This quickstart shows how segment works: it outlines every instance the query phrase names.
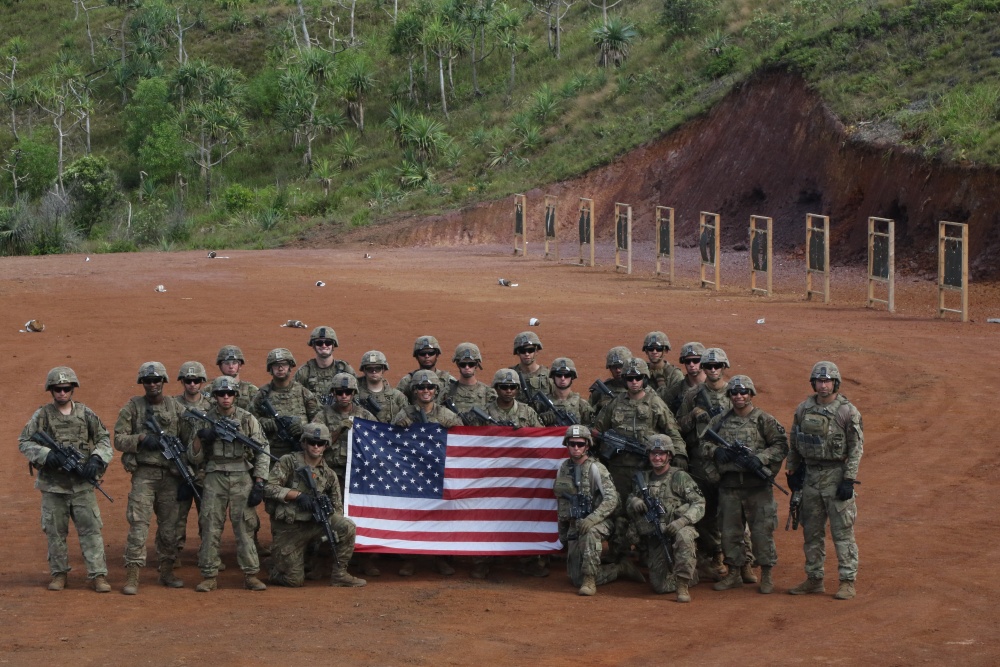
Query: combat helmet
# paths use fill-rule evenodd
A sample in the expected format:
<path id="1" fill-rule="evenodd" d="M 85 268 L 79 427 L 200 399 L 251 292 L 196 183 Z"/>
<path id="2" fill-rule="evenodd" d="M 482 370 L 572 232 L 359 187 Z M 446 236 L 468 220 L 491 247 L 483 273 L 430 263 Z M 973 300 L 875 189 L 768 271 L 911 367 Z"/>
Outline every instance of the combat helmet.
<path id="1" fill-rule="evenodd" d="M 379 365 L 383 366 L 386 371 L 389 367 L 385 354 L 377 350 L 372 350 L 367 352 L 362 356 L 359 368 L 363 370 L 367 366 L 374 366 Z"/>
<path id="2" fill-rule="evenodd" d="M 321 423 L 311 422 L 303 426 L 303 432 L 300 440 L 303 444 L 308 440 L 317 440 L 325 442 L 329 446 L 331 442 L 331 435 L 327 426 Z"/>
<path id="3" fill-rule="evenodd" d="M 587 440 L 590 445 L 594 444 L 590 429 L 586 426 L 578 424 L 574 424 L 567 427 L 563 440 L 564 447 L 571 438 L 579 438 Z"/>
<path id="4" fill-rule="evenodd" d="M 233 345 L 226 345 L 221 347 L 217 355 L 217 365 L 225 361 L 238 361 L 242 364 L 245 364 L 245 359 L 240 347 Z"/>
<path id="5" fill-rule="evenodd" d="M 666 334 L 660 331 L 654 331 L 647 334 L 644 340 L 642 350 L 647 351 L 654 346 L 663 346 L 667 352 L 671 349 L 669 340 Z"/>
<path id="6" fill-rule="evenodd" d="M 457 345 L 453 358 L 453 362 L 476 362 L 478 368 L 482 370 L 482 356 L 478 346 L 470 342 L 464 342 Z"/>
<path id="7" fill-rule="evenodd" d="M 611 368 L 614 366 L 624 366 L 625 362 L 633 357 L 631 351 L 626 346 L 615 346 L 610 349 L 606 356 L 606 368 Z"/>
<path id="8" fill-rule="evenodd" d="M 436 337 L 425 335 L 417 338 L 414 343 L 413 350 L 413 355 L 415 358 L 420 351 L 432 350 L 441 355 L 441 347 Z"/>
<path id="9" fill-rule="evenodd" d="M 559 357 L 554 360 L 551 365 L 549 375 L 551 377 L 556 373 L 564 373 L 568 372 L 574 380 L 578 377 L 576 367 L 572 359 L 565 357 Z"/>
<path id="10" fill-rule="evenodd" d="M 735 389 L 749 389 L 751 393 L 751 396 L 755 396 L 757 392 L 756 391 L 755 386 L 751 378 L 745 375 L 736 375 L 729 380 L 726 387 L 726 392 L 728 393 Z"/>
<path id="11" fill-rule="evenodd" d="M 273 364 L 281 362 L 288 363 L 292 367 L 296 367 L 296 362 L 291 352 L 285 348 L 275 348 L 268 353 L 266 361 L 266 369 L 269 373 Z"/>
<path id="12" fill-rule="evenodd" d="M 679 360 L 683 361 L 684 359 L 692 357 L 697 357 L 701 358 L 704 354 L 706 350 L 705 346 L 699 342 L 687 342 L 682 346 L 679 357 Z"/>
<path id="13" fill-rule="evenodd" d="M 645 360 L 637 358 L 631 358 L 626 361 L 622 370 L 622 378 L 639 376 L 649 379 L 649 371 L 647 362 Z"/>
<path id="14" fill-rule="evenodd" d="M 713 363 L 721 363 L 725 368 L 729 368 L 730 364 L 727 356 L 724 350 L 720 348 L 714 347 L 712 348 L 707 348 L 702 355 L 701 360 L 702 365 Z"/>
<path id="15" fill-rule="evenodd" d="M 658 451 L 662 451 L 669 452 L 674 457 L 685 454 L 685 452 L 679 451 L 679 447 L 668 435 L 662 434 L 655 434 L 649 437 L 649 445 L 647 449 L 647 453 Z"/>
<path id="16" fill-rule="evenodd" d="M 410 387 L 415 388 L 420 385 L 427 384 L 432 384 L 440 391 L 440 380 L 436 373 L 430 370 L 422 369 L 412 373 Z"/>
<path id="17" fill-rule="evenodd" d="M 356 393 L 358 390 L 357 378 L 351 374 L 347 373 L 337 373 L 332 380 L 329 391 L 332 393 L 337 389 L 348 389 L 352 390 Z"/>
<path id="18" fill-rule="evenodd" d="M 162 378 L 164 383 L 168 382 L 168 374 L 163 364 L 159 362 L 152 361 L 145 362 L 141 365 L 137 375 L 137 384 L 141 384 L 144 378 Z"/>
<path id="19" fill-rule="evenodd" d="M 527 346 L 534 346 L 538 350 L 544 349 L 538 335 L 531 331 L 525 331 L 516 335 L 514 339 L 513 350 L 513 354 L 518 354 L 518 350 Z"/>
<path id="20" fill-rule="evenodd" d="M 207 375 L 204 367 L 200 362 L 194 361 L 188 361 L 181 365 L 178 373 L 177 380 L 180 381 L 188 377 L 195 377 L 203 382 L 207 380 Z"/>
<path id="21" fill-rule="evenodd" d="M 314 329 L 310 335 L 308 344 L 311 348 L 317 340 L 323 340 L 328 339 L 333 341 L 333 347 L 339 347 L 339 342 L 336 333 L 332 327 L 321 326 Z"/>
<path id="22" fill-rule="evenodd" d="M 498 385 L 515 385 L 520 386 L 520 377 L 514 369 L 504 368 L 496 371 L 493 378 L 492 385 L 494 388 Z"/>
<path id="23" fill-rule="evenodd" d="M 228 376 L 219 376 L 213 380 L 211 390 L 213 394 L 226 391 L 231 391 L 239 395 L 239 382 L 233 378 Z"/>
<path id="24" fill-rule="evenodd" d="M 838 367 L 832 362 L 823 360 L 816 363 L 813 367 L 810 374 L 810 383 L 814 384 L 815 380 L 834 380 L 834 392 L 839 390 L 841 379 L 841 375 Z"/>
<path id="25" fill-rule="evenodd" d="M 69 384 L 75 387 L 80 387 L 77 376 L 72 368 L 64 366 L 59 366 L 50 370 L 46 376 L 45 389 L 48 392 L 52 386 L 59 385 Z"/>

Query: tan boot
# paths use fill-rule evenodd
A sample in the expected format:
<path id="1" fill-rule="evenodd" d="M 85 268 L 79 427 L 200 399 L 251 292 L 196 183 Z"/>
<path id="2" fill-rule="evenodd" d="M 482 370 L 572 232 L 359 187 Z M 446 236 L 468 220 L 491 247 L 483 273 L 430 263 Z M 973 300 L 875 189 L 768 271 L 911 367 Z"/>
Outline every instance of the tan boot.
<path id="1" fill-rule="evenodd" d="M 773 591 L 772 566 L 761 566 L 761 571 L 759 592 L 763 594 L 771 594 Z"/>
<path id="2" fill-rule="evenodd" d="M 183 588 L 184 584 L 182 580 L 175 576 L 173 572 L 174 566 L 174 561 L 163 561 L 159 563 L 159 582 L 163 585 L 170 588 Z"/>
<path id="3" fill-rule="evenodd" d="M 415 561 L 411 559 L 404 561 L 398 572 L 399 576 L 410 576 L 414 575 L 415 571 Z"/>
<path id="4" fill-rule="evenodd" d="M 824 582 L 823 578 L 807 578 L 807 579 L 795 587 L 789 590 L 788 593 L 792 595 L 801 595 L 817 593 L 824 594 Z"/>
<path id="5" fill-rule="evenodd" d="M 48 590 L 53 591 L 61 591 L 65 589 L 67 578 L 66 573 L 56 573 L 51 576 L 50 582 L 48 585 Z"/>
<path id="6" fill-rule="evenodd" d="M 444 576 L 451 576 L 455 574 L 455 570 L 445 557 L 439 556 L 434 559 L 435 570 L 440 574 Z"/>
<path id="7" fill-rule="evenodd" d="M 262 591 L 267 589 L 266 585 L 258 578 L 257 578 L 256 574 L 245 574 L 245 588 L 252 591 Z"/>
<path id="8" fill-rule="evenodd" d="M 382 574 L 376 563 L 374 555 L 370 554 L 365 554 L 359 559 L 361 564 L 363 574 L 368 577 L 378 577 Z"/>
<path id="9" fill-rule="evenodd" d="M 583 578 L 582 584 L 577 593 L 582 596 L 592 596 L 596 595 L 596 585 L 595 578 L 591 575 L 584 575 Z"/>
<path id="10" fill-rule="evenodd" d="M 839 586 L 837 593 L 833 597 L 838 600 L 844 600 L 853 599 L 855 596 L 855 585 L 854 581 L 846 580 L 841 580 Z"/>
<path id="11" fill-rule="evenodd" d="M 122 593 L 126 595 L 135 595 L 138 593 L 139 581 L 139 566 L 134 564 L 132 565 L 128 565 L 126 571 L 126 581 L 124 587 L 123 585 Z"/>
<path id="12" fill-rule="evenodd" d="M 640 570 L 627 558 L 621 561 L 618 565 L 618 573 L 619 577 L 624 577 L 634 582 L 644 583 L 645 579 Z"/>
<path id="13" fill-rule="evenodd" d="M 758 579 L 751 564 L 746 563 L 741 567 L 740 572 L 743 583 L 750 584 L 757 583 Z"/>
<path id="14" fill-rule="evenodd" d="M 740 568 L 734 566 L 729 568 L 729 573 L 720 581 L 713 586 L 713 589 L 717 591 L 721 591 L 738 588 L 742 587 L 744 582 L 742 577 Z"/>
<path id="15" fill-rule="evenodd" d="M 92 583 L 94 590 L 99 593 L 106 593 L 111 591 L 111 587 L 108 582 L 105 575 L 98 575 L 93 578 Z"/>
<path id="16" fill-rule="evenodd" d="M 213 591 L 217 589 L 217 579 L 214 577 L 207 577 L 195 587 L 196 592 L 209 592 Z"/>
<path id="17" fill-rule="evenodd" d="M 687 603 L 691 602 L 691 598 L 689 590 L 689 583 L 687 579 L 681 578 L 677 578 L 676 583 L 676 601 L 680 603 Z"/>
<path id="18" fill-rule="evenodd" d="M 715 554 L 712 560 L 714 571 L 716 581 L 721 581 L 728 573 L 728 568 L 724 562 L 724 553 L 720 551 Z"/>
<path id="19" fill-rule="evenodd" d="M 366 580 L 352 576 L 344 567 L 337 568 L 335 565 L 329 582 L 331 586 L 342 587 L 362 587 L 368 584 Z"/>

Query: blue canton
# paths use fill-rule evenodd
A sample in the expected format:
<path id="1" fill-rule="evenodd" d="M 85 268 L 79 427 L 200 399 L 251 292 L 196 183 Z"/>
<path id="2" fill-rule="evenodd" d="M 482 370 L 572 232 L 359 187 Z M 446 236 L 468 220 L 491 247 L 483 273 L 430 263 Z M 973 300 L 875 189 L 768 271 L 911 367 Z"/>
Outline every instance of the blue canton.
<path id="1" fill-rule="evenodd" d="M 447 437 L 447 430 L 438 424 L 418 423 L 407 428 L 359 419 L 354 422 L 350 480 L 352 493 L 441 500 L 444 483 Z"/>

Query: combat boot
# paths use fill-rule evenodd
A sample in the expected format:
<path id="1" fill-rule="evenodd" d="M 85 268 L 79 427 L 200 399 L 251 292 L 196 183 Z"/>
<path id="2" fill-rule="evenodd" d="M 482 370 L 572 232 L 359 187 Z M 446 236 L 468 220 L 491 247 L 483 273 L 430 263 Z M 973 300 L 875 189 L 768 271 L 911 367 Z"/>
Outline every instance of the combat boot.
<path id="1" fill-rule="evenodd" d="M 455 574 L 455 570 L 445 557 L 437 556 L 434 560 L 435 568 L 439 575 L 447 576 L 451 576 Z"/>
<path id="2" fill-rule="evenodd" d="M 266 585 L 255 574 L 245 574 L 245 588 L 252 591 L 262 591 L 267 589 Z"/>
<path id="3" fill-rule="evenodd" d="M 743 587 L 744 582 L 741 573 L 741 568 L 732 565 L 729 569 L 728 575 L 713 586 L 713 589 L 717 591 L 721 591 Z"/>
<path id="4" fill-rule="evenodd" d="M 837 593 L 833 597 L 838 600 L 844 600 L 853 599 L 855 596 L 855 582 L 850 580 L 841 580 L 839 586 Z"/>
<path id="5" fill-rule="evenodd" d="M 716 567 L 714 562 L 700 555 L 697 560 L 697 571 L 699 579 L 707 581 L 718 581 L 725 575 L 719 575 L 718 569 Z"/>
<path id="6" fill-rule="evenodd" d="M 159 582 L 163 585 L 170 588 L 182 588 L 184 585 L 183 581 L 174 575 L 173 571 L 174 567 L 174 561 L 165 560 L 159 563 Z"/>
<path id="7" fill-rule="evenodd" d="M 753 566 L 749 563 L 745 563 L 740 569 L 741 578 L 743 583 L 750 584 L 757 583 L 758 579 L 754 571 Z"/>
<path id="8" fill-rule="evenodd" d="M 94 590 L 99 593 L 106 593 L 111 591 L 111 587 L 108 582 L 105 575 L 98 575 L 93 578 L 92 583 Z"/>
<path id="9" fill-rule="evenodd" d="M 618 565 L 618 577 L 624 577 L 634 582 L 644 583 L 645 579 L 638 567 L 626 558 L 621 561 Z"/>
<path id="10" fill-rule="evenodd" d="M 824 578 L 808 578 L 793 589 L 789 589 L 788 593 L 792 595 L 802 595 L 816 593 L 824 593 Z"/>
<path id="11" fill-rule="evenodd" d="M 213 591 L 217 589 L 217 581 L 216 577 L 207 577 L 195 587 L 196 592 L 209 592 Z"/>
<path id="12" fill-rule="evenodd" d="M 583 577 L 582 584 L 577 593 L 582 596 L 592 596 L 596 595 L 596 584 L 594 576 L 590 575 L 584 575 Z"/>
<path id="13" fill-rule="evenodd" d="M 139 565 L 133 564 L 127 566 L 126 573 L 126 581 L 124 587 L 123 585 L 122 593 L 126 595 L 135 595 L 138 593 L 139 581 Z"/>
<path id="14" fill-rule="evenodd" d="M 50 582 L 48 585 L 48 590 L 53 591 L 61 591 L 65 589 L 67 578 L 67 573 L 57 573 L 52 575 Z"/>
<path id="15" fill-rule="evenodd" d="M 761 571 L 759 592 L 763 594 L 771 594 L 773 591 L 772 566 L 761 566 Z"/>
<path id="16" fill-rule="evenodd" d="M 338 568 L 335 566 L 330 578 L 330 585 L 338 587 L 362 587 L 366 585 L 368 581 L 353 576 L 342 566 Z"/>
<path id="17" fill-rule="evenodd" d="M 676 583 L 676 601 L 680 603 L 687 603 L 691 602 L 691 598 L 689 590 L 689 581 L 684 578 L 677 578 Z"/>
<path id="18" fill-rule="evenodd" d="M 716 581 L 719 581 L 728 574 L 728 568 L 724 562 L 724 553 L 720 551 L 714 554 L 712 561 L 713 564 Z"/>

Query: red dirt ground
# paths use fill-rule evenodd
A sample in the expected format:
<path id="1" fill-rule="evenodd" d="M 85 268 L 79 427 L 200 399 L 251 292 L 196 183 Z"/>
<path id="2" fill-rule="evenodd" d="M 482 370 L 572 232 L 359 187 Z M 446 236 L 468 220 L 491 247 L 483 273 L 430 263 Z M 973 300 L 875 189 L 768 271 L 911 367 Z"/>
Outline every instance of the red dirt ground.
<path id="1" fill-rule="evenodd" d="M 0 661 L 21 665 L 222 665 L 330 663 L 333 655 L 351 665 L 533 664 L 880 664 L 996 664 L 998 652 L 998 526 L 993 504 L 999 477 L 994 432 L 973 391 L 997 365 L 997 327 L 984 319 L 1000 315 L 1000 296 L 995 285 L 973 285 L 971 324 L 934 319 L 934 284 L 914 279 L 900 280 L 896 315 L 864 308 L 864 280 L 852 270 L 836 269 L 832 305 L 804 302 L 800 261 L 782 258 L 774 298 L 750 297 L 741 257 L 728 255 L 720 293 L 697 289 L 693 252 L 682 253 L 676 287 L 654 279 L 648 259 L 630 276 L 544 261 L 537 255 L 512 260 L 506 248 L 478 246 L 408 250 L 357 246 L 335 250 L 221 252 L 231 258 L 210 260 L 200 253 L 4 258 L 0 263 L 0 336 L 6 417 L 0 427 L 8 445 L 0 456 L 5 537 L 0 547 Z M 74 570 L 66 592 L 48 593 L 45 540 L 39 526 L 39 498 L 14 442 L 32 411 L 49 398 L 41 387 L 48 368 L 67 363 L 82 377 L 77 398 L 94 408 L 110 428 L 126 399 L 137 392 L 134 373 L 143 360 L 160 359 L 172 373 L 186 359 L 210 363 L 221 344 L 239 343 L 250 361 L 244 375 L 262 384 L 266 351 L 285 345 L 307 360 L 307 332 L 278 326 L 289 319 L 336 327 L 343 357 L 355 365 L 363 352 L 376 347 L 388 353 L 393 381 L 411 368 L 410 346 L 416 335 L 434 333 L 449 353 L 462 340 L 476 341 L 484 351 L 487 375 L 512 362 L 511 341 L 532 316 L 540 318 L 544 362 L 565 354 L 577 360 L 583 387 L 602 373 L 604 352 L 617 343 L 637 349 L 648 330 L 666 330 L 676 349 L 688 339 L 725 347 L 737 371 L 751 375 L 761 390 L 756 403 L 788 425 L 795 406 L 809 393 L 808 370 L 818 358 L 833 358 L 844 372 L 843 391 L 862 409 L 867 437 L 860 475 L 858 537 L 861 559 L 857 600 L 836 603 L 829 595 L 795 598 L 783 593 L 803 578 L 802 534 L 778 530 L 777 594 L 761 597 L 752 586 L 719 594 L 703 584 L 693 589 L 694 603 L 682 606 L 640 584 L 620 581 L 601 588 L 595 598 L 579 598 L 556 562 L 552 577 L 537 581 L 500 568 L 486 581 L 471 580 L 465 563 L 451 579 L 424 571 L 402 580 L 386 560 L 383 575 L 362 589 L 332 589 L 316 581 L 301 590 L 242 591 L 230 531 L 224 536 L 224 559 L 230 564 L 216 593 L 196 595 L 192 543 L 183 557 L 184 590 L 159 587 L 152 568 L 145 568 L 138 597 L 121 596 L 128 480 L 116 456 L 105 485 L 117 502 L 100 499 L 113 593 L 100 596 L 87 589 L 75 534 L 69 540 Z M 43 334 L 17 332 L 33 317 L 47 324 Z M 520 283 L 516 289 L 497 286 L 498 276 Z M 780 525 L 788 506 L 781 497 Z"/>

